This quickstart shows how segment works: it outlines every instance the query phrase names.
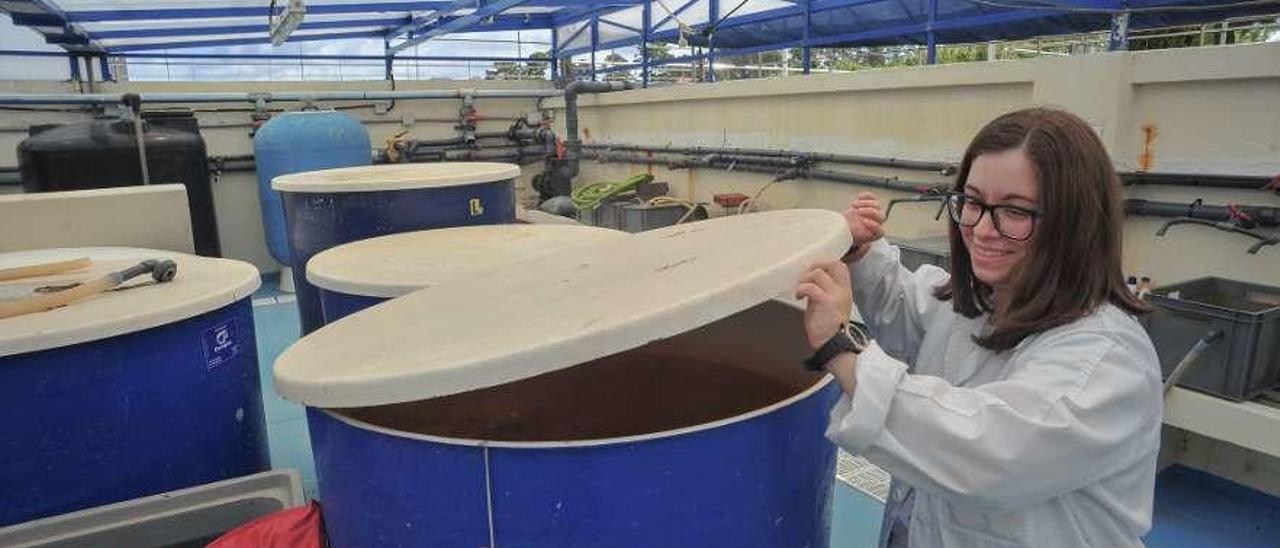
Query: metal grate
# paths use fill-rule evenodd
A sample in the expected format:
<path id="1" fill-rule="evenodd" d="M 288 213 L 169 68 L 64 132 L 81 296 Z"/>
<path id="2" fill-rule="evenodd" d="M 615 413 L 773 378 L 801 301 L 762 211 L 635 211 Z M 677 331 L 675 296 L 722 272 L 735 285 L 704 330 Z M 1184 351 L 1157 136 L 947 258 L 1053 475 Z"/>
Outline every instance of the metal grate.
<path id="1" fill-rule="evenodd" d="M 889 488 L 890 478 L 889 474 L 860 456 L 854 456 L 842 450 L 838 450 L 836 478 L 852 487 L 869 495 L 881 502 L 886 500 Z"/>

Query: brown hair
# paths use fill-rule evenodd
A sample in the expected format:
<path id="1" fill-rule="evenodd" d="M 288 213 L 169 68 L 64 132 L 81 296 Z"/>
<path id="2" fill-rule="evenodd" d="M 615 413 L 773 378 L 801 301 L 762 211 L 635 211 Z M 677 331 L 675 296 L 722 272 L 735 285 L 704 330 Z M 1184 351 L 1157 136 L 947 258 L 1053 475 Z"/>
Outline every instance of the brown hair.
<path id="1" fill-rule="evenodd" d="M 1036 224 L 1028 255 L 1015 271 L 1007 309 L 996 319 L 990 334 L 974 339 L 980 346 L 999 351 L 1011 349 L 1028 336 L 1079 320 L 1108 301 L 1131 314 L 1147 313 L 1150 309 L 1127 289 L 1121 267 L 1122 228 L 1124 215 L 1119 181 L 1103 144 L 1088 124 L 1073 114 L 1056 109 L 1032 108 L 1001 115 L 979 131 L 966 150 L 953 189 L 962 193 L 973 162 L 980 155 L 1022 149 L 1036 170 L 1041 215 Z M 969 255 L 958 226 L 951 222 L 951 279 L 933 292 L 940 300 L 952 300 L 953 309 L 968 318 L 992 311 L 992 288 L 975 277 Z"/>

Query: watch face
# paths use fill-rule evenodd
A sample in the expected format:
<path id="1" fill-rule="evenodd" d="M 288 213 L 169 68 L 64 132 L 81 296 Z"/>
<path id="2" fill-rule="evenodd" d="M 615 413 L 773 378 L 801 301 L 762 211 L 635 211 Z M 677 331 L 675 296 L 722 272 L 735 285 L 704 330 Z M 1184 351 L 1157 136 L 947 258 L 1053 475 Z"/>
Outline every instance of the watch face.
<path id="1" fill-rule="evenodd" d="M 857 322 L 850 322 L 846 324 L 845 334 L 853 345 L 855 352 L 861 352 L 869 346 L 870 338 L 865 325 Z"/>

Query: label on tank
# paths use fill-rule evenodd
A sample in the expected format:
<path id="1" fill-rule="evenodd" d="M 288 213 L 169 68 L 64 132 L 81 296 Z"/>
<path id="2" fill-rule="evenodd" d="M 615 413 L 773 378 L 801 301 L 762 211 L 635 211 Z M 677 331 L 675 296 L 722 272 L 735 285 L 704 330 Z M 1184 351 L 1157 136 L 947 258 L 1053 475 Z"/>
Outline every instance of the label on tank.
<path id="1" fill-rule="evenodd" d="M 206 360 L 206 370 L 210 371 L 230 361 L 241 353 L 241 342 L 238 336 L 234 320 L 229 320 L 204 331 L 202 335 L 204 352 Z"/>

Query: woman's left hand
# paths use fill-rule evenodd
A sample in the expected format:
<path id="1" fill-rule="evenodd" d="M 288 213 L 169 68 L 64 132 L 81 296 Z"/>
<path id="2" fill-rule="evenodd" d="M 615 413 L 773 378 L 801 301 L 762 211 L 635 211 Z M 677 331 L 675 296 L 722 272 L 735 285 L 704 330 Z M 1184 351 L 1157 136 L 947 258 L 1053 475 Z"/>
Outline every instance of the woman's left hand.
<path id="1" fill-rule="evenodd" d="M 807 299 L 804 323 L 808 344 L 815 350 L 819 348 L 835 335 L 843 324 L 849 320 L 852 310 L 852 283 L 847 266 L 839 261 L 818 263 L 802 279 L 797 287 L 795 297 Z"/>

